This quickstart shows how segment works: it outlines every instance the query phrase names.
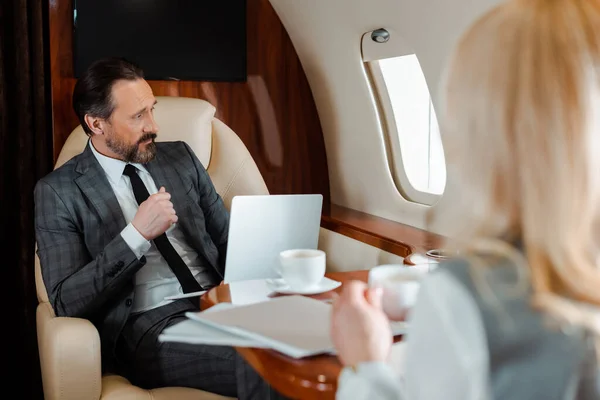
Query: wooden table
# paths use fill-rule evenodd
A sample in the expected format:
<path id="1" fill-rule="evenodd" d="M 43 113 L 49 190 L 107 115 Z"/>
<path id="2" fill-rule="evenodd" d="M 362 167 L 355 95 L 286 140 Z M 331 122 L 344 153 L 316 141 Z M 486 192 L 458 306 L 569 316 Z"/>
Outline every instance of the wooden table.
<path id="1" fill-rule="evenodd" d="M 336 356 L 327 355 L 318 356 L 301 359 L 294 359 L 273 350 L 249 348 L 237 348 L 237 350 L 260 375 L 280 393 L 293 399 L 334 399 L 337 386 L 337 380 L 342 367 Z M 222 285 L 212 289 L 201 297 L 201 309 L 206 309 L 223 302 L 231 302 L 231 298 L 228 285 Z M 368 271 L 352 271 L 325 274 L 330 278 L 343 283 L 352 280 L 368 281 Z M 322 299 L 332 298 L 334 292 L 339 292 L 343 285 L 336 290 L 310 297 Z"/>

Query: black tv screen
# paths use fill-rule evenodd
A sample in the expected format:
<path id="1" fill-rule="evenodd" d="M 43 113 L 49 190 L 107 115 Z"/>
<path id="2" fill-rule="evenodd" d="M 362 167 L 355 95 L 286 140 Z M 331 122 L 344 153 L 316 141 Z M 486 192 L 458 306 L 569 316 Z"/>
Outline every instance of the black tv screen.
<path id="1" fill-rule="evenodd" d="M 144 71 L 148 80 L 246 81 L 246 0 L 73 0 L 74 40 L 74 72 L 76 79 L 94 60 L 111 56 L 123 57 L 139 65 Z"/>

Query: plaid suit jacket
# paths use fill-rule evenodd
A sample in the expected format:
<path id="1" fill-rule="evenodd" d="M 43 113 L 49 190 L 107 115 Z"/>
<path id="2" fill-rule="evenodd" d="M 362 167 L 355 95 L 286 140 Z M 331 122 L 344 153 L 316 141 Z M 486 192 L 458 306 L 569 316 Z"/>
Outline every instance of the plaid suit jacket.
<path id="1" fill-rule="evenodd" d="M 117 339 L 130 313 L 134 292 L 133 276 L 146 263 L 145 256 L 138 260 L 119 233 L 126 227 L 126 222 L 105 173 L 88 145 L 83 152 L 40 180 L 35 186 L 35 231 L 43 279 L 52 305 L 57 315 L 89 319 L 99 330 L 102 346 L 103 366 L 114 364 L 114 352 Z M 178 215 L 178 223 L 191 247 L 223 278 L 229 220 L 229 215 L 208 174 L 189 146 L 183 142 L 159 142 L 155 159 L 145 165 L 159 188 L 163 185 L 171 195 L 171 200 Z"/>

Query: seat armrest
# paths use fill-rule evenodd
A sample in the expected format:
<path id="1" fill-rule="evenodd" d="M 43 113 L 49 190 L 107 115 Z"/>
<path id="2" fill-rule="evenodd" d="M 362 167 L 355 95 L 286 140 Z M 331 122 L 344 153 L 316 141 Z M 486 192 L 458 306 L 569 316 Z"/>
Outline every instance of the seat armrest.
<path id="1" fill-rule="evenodd" d="M 100 398 L 101 390 L 101 364 L 100 341 L 98 332 L 94 325 L 87 320 L 78 318 L 56 317 L 50 303 L 43 302 L 38 305 L 36 314 L 38 341 L 45 400 L 96 400 Z"/>

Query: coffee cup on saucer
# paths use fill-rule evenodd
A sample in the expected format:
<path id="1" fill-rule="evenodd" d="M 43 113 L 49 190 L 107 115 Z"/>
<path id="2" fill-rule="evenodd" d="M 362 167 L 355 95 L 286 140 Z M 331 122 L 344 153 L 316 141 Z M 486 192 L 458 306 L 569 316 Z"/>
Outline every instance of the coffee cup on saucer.
<path id="1" fill-rule="evenodd" d="M 389 264 L 374 267 L 369 272 L 368 281 L 369 287 L 381 287 L 383 291 L 382 304 L 383 310 L 390 320 L 395 321 L 400 321 L 405 319 L 411 308 L 415 305 L 421 283 L 421 279 L 427 274 L 426 270 L 398 264 Z"/>
<path id="2" fill-rule="evenodd" d="M 280 252 L 280 262 L 278 272 L 291 289 L 296 290 L 300 290 L 312 287 L 317 285 L 323 280 L 326 270 L 326 256 L 324 251 L 313 249 L 291 249 Z"/>

